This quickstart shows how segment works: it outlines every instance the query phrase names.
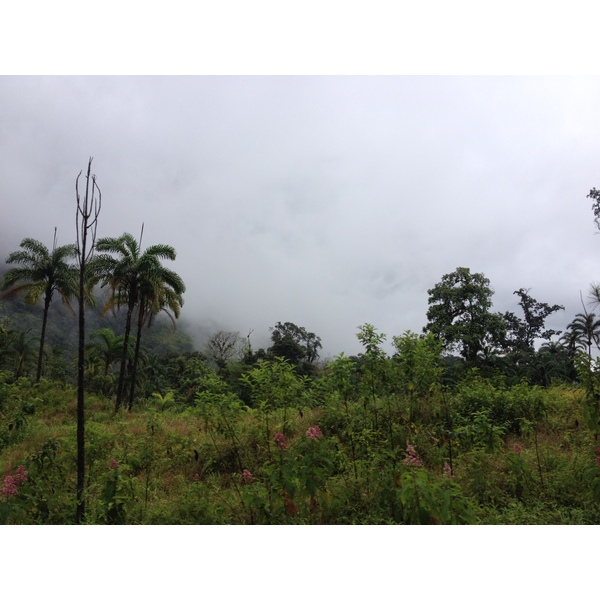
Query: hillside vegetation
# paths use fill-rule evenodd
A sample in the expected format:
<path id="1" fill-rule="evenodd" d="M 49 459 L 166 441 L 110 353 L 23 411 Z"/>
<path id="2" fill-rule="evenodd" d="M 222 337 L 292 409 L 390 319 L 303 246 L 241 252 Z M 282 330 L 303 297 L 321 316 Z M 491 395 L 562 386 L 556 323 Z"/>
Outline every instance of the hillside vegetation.
<path id="1" fill-rule="evenodd" d="M 594 396 L 586 393 L 596 381 L 588 361 L 580 364 L 591 376 L 581 384 L 555 384 L 545 388 L 524 382 L 514 385 L 482 376 L 477 369 L 467 370 L 453 386 L 443 384 L 444 364 L 434 339 L 409 333 L 394 339 L 399 353 L 389 358 L 378 349 L 374 329 L 364 325 L 359 335 L 372 334 L 361 357 L 340 356 L 308 377 L 282 356 L 254 362 L 231 361 L 220 374 L 197 355 L 183 354 L 165 360 L 159 378 L 164 388 L 138 401 L 132 411 L 115 411 L 113 399 L 99 391 L 86 394 L 86 523 L 143 524 L 351 524 L 355 523 L 454 524 L 471 523 L 596 524 L 600 516 L 600 449 L 597 439 Z M 39 383 L 3 370 L 0 374 L 0 472 L 5 473 L 0 503 L 0 523 L 51 524 L 75 522 L 76 390 L 69 382 L 42 378 Z"/>
<path id="2" fill-rule="evenodd" d="M 96 238 L 101 196 L 89 159 L 84 197 L 76 177 L 77 244 L 47 246 L 29 237 L 5 260 L 10 266 L 0 281 L 4 304 L 0 322 L 0 524 L 105 524 L 473 524 L 477 523 L 590 524 L 600 521 L 600 362 L 592 356 L 594 347 L 600 351 L 600 320 L 584 307 L 562 332 L 547 328 L 546 321 L 565 307 L 537 301 L 526 288 L 517 289 L 518 312 L 494 313 L 489 279 L 462 266 L 444 276 L 429 291 L 427 323 L 420 335 L 409 331 L 392 338 L 393 355 L 383 351 L 387 336 L 368 323 L 357 327 L 362 351 L 357 357 L 341 354 L 326 364 L 319 361 L 320 337 L 291 322 L 278 322 L 271 329 L 272 346 L 255 350 L 236 332 L 216 332 L 199 353 L 188 338 L 170 326 L 180 315 L 186 286 L 179 275 L 161 263 L 176 258 L 175 248 L 161 243 L 142 248 L 143 226 L 139 239 L 126 232 L 117 238 Z M 600 229 L 600 191 L 590 191 L 597 225 Z M 591 306 L 600 306 L 600 286 L 591 287 Z"/>

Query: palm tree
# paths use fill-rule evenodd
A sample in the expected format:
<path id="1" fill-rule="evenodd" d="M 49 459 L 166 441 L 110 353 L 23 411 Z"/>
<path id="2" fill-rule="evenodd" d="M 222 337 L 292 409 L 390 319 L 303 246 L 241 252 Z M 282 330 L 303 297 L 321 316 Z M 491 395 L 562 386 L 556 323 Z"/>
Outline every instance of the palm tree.
<path id="1" fill-rule="evenodd" d="M 77 268 L 66 260 L 77 257 L 77 250 L 75 244 L 56 246 L 56 232 L 51 253 L 42 242 L 29 238 L 24 239 L 20 244 L 21 250 L 11 253 L 5 262 L 9 264 L 17 264 L 21 266 L 9 269 L 4 275 L 0 288 L 5 292 L 4 297 L 25 293 L 24 300 L 30 304 L 37 304 L 43 295 L 44 306 L 36 379 L 39 383 L 41 376 L 44 345 L 49 308 L 55 292 L 59 294 L 66 305 L 70 308 L 70 298 L 78 295 L 77 286 Z"/>
<path id="2" fill-rule="evenodd" d="M 139 336 L 144 322 L 161 309 L 172 305 L 185 289 L 181 280 L 176 274 L 161 265 L 160 259 L 176 260 L 176 252 L 172 246 L 162 244 L 150 246 L 142 253 L 140 245 L 131 234 L 125 233 L 118 238 L 101 238 L 96 245 L 96 249 L 103 253 L 94 258 L 94 270 L 103 287 L 109 285 L 111 293 L 105 307 L 105 311 L 112 309 L 113 311 L 125 306 L 127 311 L 115 410 L 119 409 L 123 402 L 128 350 L 134 310 L 138 309 L 138 320 Z M 133 361 L 133 374 L 135 374 L 136 364 L 139 353 L 139 349 Z"/>
<path id="3" fill-rule="evenodd" d="M 137 332 L 135 349 L 131 375 L 131 384 L 128 408 L 131 412 L 133 404 L 136 381 L 136 374 L 140 351 L 142 330 L 144 325 L 150 326 L 155 316 L 161 312 L 166 312 L 175 327 L 175 319 L 179 317 L 183 299 L 182 295 L 185 291 L 185 286 L 180 276 L 174 272 L 160 265 L 161 267 L 145 273 L 145 279 L 140 282 L 139 304 L 137 311 Z"/>
<path id="4" fill-rule="evenodd" d="M 102 328 L 92 333 L 90 337 L 99 341 L 88 344 L 86 348 L 90 357 L 101 363 L 103 368 L 104 375 L 108 375 L 111 369 L 112 364 L 121 357 L 123 348 L 123 335 L 117 336 L 110 328 Z"/>
<path id="5" fill-rule="evenodd" d="M 9 349 L 13 355 L 14 359 L 14 375 L 15 379 L 28 375 L 28 365 L 30 361 L 33 362 L 35 356 L 35 352 L 32 347 L 28 335 L 29 332 L 20 331 L 15 333 L 12 340 Z"/>
<path id="6" fill-rule="evenodd" d="M 561 336 L 559 341 L 562 345 L 568 352 L 570 357 L 574 358 L 579 351 L 587 352 L 588 349 L 586 341 L 582 340 L 579 333 L 571 329 L 567 329 L 563 335 Z"/>
<path id="7" fill-rule="evenodd" d="M 575 347 L 583 347 L 587 346 L 588 354 L 591 357 L 592 342 L 598 347 L 600 340 L 600 319 L 597 319 L 594 313 L 578 313 L 573 320 L 567 327 L 572 339 L 567 338 L 570 344 Z"/>
<path id="8" fill-rule="evenodd" d="M 535 354 L 531 366 L 532 382 L 547 387 L 555 380 L 568 380 L 573 381 L 577 375 L 574 369 L 573 357 L 568 346 L 559 342 L 545 342 Z"/>
<path id="9" fill-rule="evenodd" d="M 143 385 L 146 390 L 148 396 L 150 392 L 158 391 L 162 393 L 163 389 L 162 384 L 164 383 L 165 357 L 155 353 L 152 354 L 146 354 L 143 364 L 144 377 L 143 381 Z"/>
<path id="10" fill-rule="evenodd" d="M 598 283 L 591 284 L 589 289 L 588 304 L 592 306 L 592 307 L 596 307 L 600 305 L 600 284 Z M 583 298 L 582 301 L 583 304 Z"/>

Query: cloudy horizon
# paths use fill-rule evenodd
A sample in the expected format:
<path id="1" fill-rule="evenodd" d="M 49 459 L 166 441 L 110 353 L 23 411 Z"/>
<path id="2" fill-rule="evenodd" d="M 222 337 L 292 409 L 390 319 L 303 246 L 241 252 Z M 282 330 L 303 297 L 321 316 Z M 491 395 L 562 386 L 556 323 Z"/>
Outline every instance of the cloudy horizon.
<path id="1" fill-rule="evenodd" d="M 0 77 L 0 196 L 3 212 L 0 248 L 3 260 L 28 236 L 51 246 L 56 225 L 60 244 L 75 241 L 75 178 L 91 156 L 103 200 L 97 236 L 138 235 L 144 222 L 143 246 L 161 242 L 176 247 L 178 260 L 168 265 L 180 274 L 187 286 L 181 320 L 191 333 L 201 329 L 237 331 L 244 337 L 252 330 L 252 347 L 269 346 L 269 326 L 289 320 L 321 337 L 324 357 L 361 352 L 355 332 L 366 321 L 391 338 L 409 329 L 420 333 L 426 322 L 428 290 L 460 265 L 487 276 L 494 291 L 494 311 L 520 311 L 514 291 L 526 287 L 538 301 L 564 305 L 566 310 L 552 316 L 548 326 L 562 330 L 582 308 L 580 298 L 600 276 L 599 249 L 588 192 L 599 186 L 599 77 L 492 77 L 374 76 L 256 77 Z"/>

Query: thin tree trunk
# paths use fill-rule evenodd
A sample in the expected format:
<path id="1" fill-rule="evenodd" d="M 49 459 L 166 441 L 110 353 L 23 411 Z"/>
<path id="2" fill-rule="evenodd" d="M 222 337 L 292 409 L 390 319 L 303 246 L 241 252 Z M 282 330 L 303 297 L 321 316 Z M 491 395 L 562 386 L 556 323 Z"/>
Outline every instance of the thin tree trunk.
<path id="1" fill-rule="evenodd" d="M 47 320 L 52 296 L 51 292 L 47 291 L 45 296 L 44 303 L 44 307 L 39 351 L 38 358 L 36 380 L 39 384 L 41 377 L 42 370 L 43 354 L 45 339 Z"/>
<path id="2" fill-rule="evenodd" d="M 80 173 L 75 183 L 77 204 L 76 222 L 79 270 L 78 357 L 77 380 L 78 384 L 77 403 L 77 470 L 76 511 L 75 520 L 78 525 L 85 519 L 85 501 L 84 497 L 85 485 L 85 402 L 84 379 L 85 341 L 85 297 L 86 267 L 93 254 L 95 242 L 97 221 L 101 206 L 101 196 L 100 191 L 95 182 L 95 175 L 91 175 L 92 157 L 88 163 L 85 197 L 82 204 L 79 192 L 78 185 Z M 90 250 L 87 249 L 88 233 L 90 231 L 91 239 Z M 94 197 L 97 190 L 99 197 Z"/>
<path id="3" fill-rule="evenodd" d="M 78 351 L 78 391 L 77 414 L 77 494 L 76 523 L 81 523 L 85 514 L 85 502 L 83 497 L 85 482 L 85 418 L 84 385 L 84 370 L 85 328 L 85 314 L 84 293 L 85 271 L 85 259 L 81 260 L 79 279 L 79 305 L 78 324 L 79 328 Z M 82 256 L 85 256 L 86 234 L 85 229 L 82 241 Z"/>
<path id="4" fill-rule="evenodd" d="M 133 364 L 131 371 L 131 384 L 129 398 L 128 410 L 131 412 L 133 407 L 136 379 L 136 375 L 141 343 L 141 339 L 145 306 L 143 299 L 138 306 L 138 317 L 136 343 Z"/>
<path id="5" fill-rule="evenodd" d="M 133 310 L 133 306 L 131 302 L 129 302 L 126 318 L 126 322 L 123 346 L 117 392 L 115 408 L 115 412 L 119 410 L 123 402 L 125 378 L 129 340 L 131 327 L 131 319 Z"/>

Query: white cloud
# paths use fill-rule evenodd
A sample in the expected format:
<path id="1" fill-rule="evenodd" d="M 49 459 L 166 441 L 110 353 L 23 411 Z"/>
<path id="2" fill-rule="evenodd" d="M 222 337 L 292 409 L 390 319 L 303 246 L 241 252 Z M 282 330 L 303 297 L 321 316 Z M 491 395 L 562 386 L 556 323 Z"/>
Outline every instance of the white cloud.
<path id="1" fill-rule="evenodd" d="M 98 235 L 138 234 L 145 222 L 144 243 L 170 243 L 179 251 L 175 267 L 189 285 L 183 314 L 186 320 L 217 325 L 268 340 L 268 327 L 279 321 L 293 321 L 322 337 L 325 354 L 359 352 L 355 328 L 368 320 L 391 337 L 409 328 L 419 332 L 425 323 L 428 289 L 459 265 L 484 274 L 491 280 L 498 310 L 517 310 L 513 290 L 525 286 L 540 301 L 566 304 L 565 325 L 579 309 L 579 291 L 598 278 L 596 257 L 600 240 L 595 236 L 587 191 L 599 185 L 597 168 L 600 79 L 594 78 L 363 77 L 5 78 L 0 79 L 0 200 L 3 209 L 1 250 L 7 255 L 27 235 L 51 243 L 54 225 L 58 225 L 61 244 L 74 238 L 74 179 L 91 154 L 104 199 Z"/>

